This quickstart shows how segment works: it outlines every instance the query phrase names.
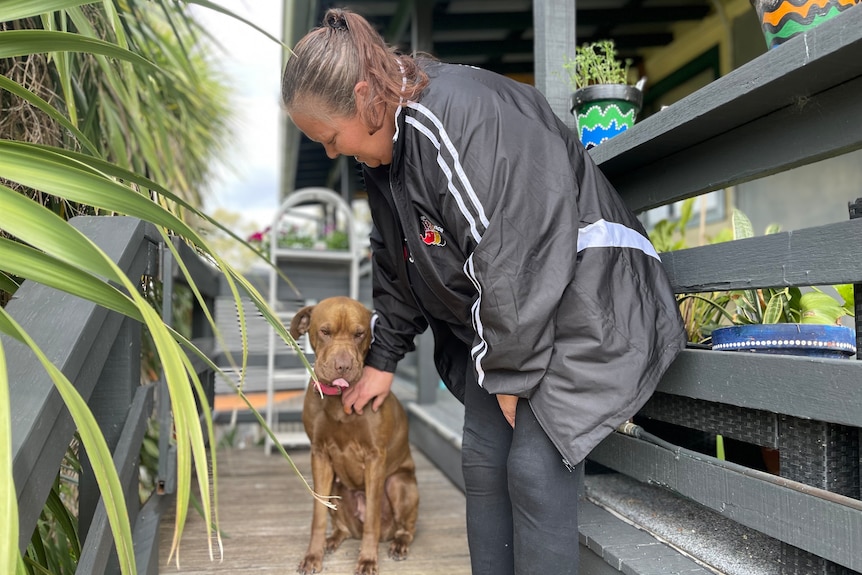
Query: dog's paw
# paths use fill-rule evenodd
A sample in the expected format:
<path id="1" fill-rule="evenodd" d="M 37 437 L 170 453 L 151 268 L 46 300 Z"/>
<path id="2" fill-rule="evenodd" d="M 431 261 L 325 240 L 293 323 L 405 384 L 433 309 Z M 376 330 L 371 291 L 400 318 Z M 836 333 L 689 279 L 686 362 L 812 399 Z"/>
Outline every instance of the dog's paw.
<path id="1" fill-rule="evenodd" d="M 322 556 L 317 554 L 307 554 L 300 563 L 297 569 L 297 573 L 304 575 L 310 575 L 320 573 L 322 572 Z"/>
<path id="2" fill-rule="evenodd" d="M 410 541 L 396 537 L 391 543 L 389 549 L 389 557 L 396 561 L 400 561 L 406 559 L 408 554 Z"/>
<path id="3" fill-rule="evenodd" d="M 326 544 L 325 549 L 327 553 L 330 553 L 336 551 L 342 543 L 349 535 L 349 533 L 342 531 L 336 531 L 326 539 Z"/>
<path id="4" fill-rule="evenodd" d="M 353 575 L 378 575 L 378 565 L 376 559 L 360 559 L 357 564 L 356 569 Z"/>

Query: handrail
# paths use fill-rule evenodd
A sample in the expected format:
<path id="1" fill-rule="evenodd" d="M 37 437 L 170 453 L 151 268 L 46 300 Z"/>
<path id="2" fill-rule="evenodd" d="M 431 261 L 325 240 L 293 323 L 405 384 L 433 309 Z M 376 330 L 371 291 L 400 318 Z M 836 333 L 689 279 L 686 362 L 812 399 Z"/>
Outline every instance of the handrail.
<path id="1" fill-rule="evenodd" d="M 668 423 L 780 451 L 782 478 L 812 486 L 811 492 L 790 489 L 705 455 L 690 456 L 648 440 L 613 434 L 594 451 L 591 459 L 639 481 L 659 485 L 781 542 L 783 573 L 825 572 L 839 566 L 862 572 L 862 558 L 855 549 L 862 538 L 859 473 L 862 426 L 861 362 L 719 351 L 691 347 L 682 353 L 665 375 L 655 395 L 639 414 L 640 421 Z M 857 95 L 862 82 L 862 60 L 853 56 L 862 48 L 862 10 L 854 9 L 757 58 L 645 120 L 589 153 L 632 209 L 640 211 L 770 175 L 862 148 L 862 103 Z M 861 223 L 854 220 L 660 254 L 676 294 L 776 287 L 855 283 L 857 303 L 862 297 L 862 267 L 856 247 L 862 239 Z M 811 494 L 825 490 L 835 495 L 829 500 Z"/>
<path id="2" fill-rule="evenodd" d="M 114 454 L 114 460 L 124 486 L 137 484 L 140 446 L 155 402 L 154 384 L 140 385 L 141 325 L 135 320 L 46 286 L 26 280 L 6 308 L 41 347 L 51 361 L 66 375 L 90 406 Z M 74 422 L 56 388 L 38 361 L 21 343 L 2 335 L 7 358 L 12 416 L 13 473 L 19 506 L 19 549 L 24 552 L 74 433 Z M 162 237 L 153 225 L 131 217 L 84 216 L 71 219 L 69 223 L 95 242 L 136 283 L 141 276 L 157 276 L 162 270 L 172 270 L 166 277 L 172 278 L 177 269 L 165 265 Z M 83 548 L 78 573 L 103 573 L 109 566 L 113 541 L 95 481 L 84 456 L 80 480 L 79 531 Z M 163 494 L 154 494 L 144 508 L 139 505 L 137 489 L 129 489 L 125 496 L 132 526 L 139 572 L 151 572 L 158 559 L 158 519 L 166 507 Z M 208 266 L 197 266 L 194 251 L 179 245 L 179 252 L 207 298 L 215 296 L 216 272 Z M 165 297 L 166 306 L 170 306 L 170 297 Z"/>

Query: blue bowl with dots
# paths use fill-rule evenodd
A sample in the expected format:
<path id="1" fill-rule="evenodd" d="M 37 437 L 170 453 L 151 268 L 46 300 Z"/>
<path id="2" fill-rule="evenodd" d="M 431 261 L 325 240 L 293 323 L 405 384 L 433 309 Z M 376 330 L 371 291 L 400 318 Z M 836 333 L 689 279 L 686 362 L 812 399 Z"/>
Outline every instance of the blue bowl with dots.
<path id="1" fill-rule="evenodd" d="M 848 358 L 856 354 L 856 342 L 855 331 L 849 327 L 833 325 L 781 323 L 779 324 L 759 324 L 732 326 L 715 329 L 712 333 L 712 349 L 723 351 L 739 351 L 832 358 Z"/>

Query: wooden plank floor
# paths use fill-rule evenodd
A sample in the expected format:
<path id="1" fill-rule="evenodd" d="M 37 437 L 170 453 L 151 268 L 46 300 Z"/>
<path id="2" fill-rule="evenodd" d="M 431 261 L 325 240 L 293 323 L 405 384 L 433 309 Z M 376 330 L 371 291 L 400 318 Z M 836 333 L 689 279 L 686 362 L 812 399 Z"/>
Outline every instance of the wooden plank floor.
<path id="1" fill-rule="evenodd" d="M 219 510 L 224 546 L 224 558 L 221 562 L 209 560 L 203 521 L 194 509 L 190 510 L 180 550 L 180 569 L 167 557 L 173 532 L 173 512 L 168 513 L 160 526 L 160 574 L 194 575 L 230 573 L 234 575 L 285 574 L 294 572 L 307 547 L 313 500 L 304 485 L 280 454 L 265 455 L 262 447 L 219 450 Z M 470 575 L 470 568 L 465 528 L 464 496 L 418 449 L 413 448 L 420 494 L 420 506 L 416 537 L 407 560 L 397 562 L 387 557 L 388 543 L 380 543 L 380 575 Z M 331 575 L 352 575 L 360 541 L 348 539 L 336 552 L 325 557 L 323 574 Z M 305 477 L 310 478 L 310 459 L 308 449 L 288 452 Z"/>

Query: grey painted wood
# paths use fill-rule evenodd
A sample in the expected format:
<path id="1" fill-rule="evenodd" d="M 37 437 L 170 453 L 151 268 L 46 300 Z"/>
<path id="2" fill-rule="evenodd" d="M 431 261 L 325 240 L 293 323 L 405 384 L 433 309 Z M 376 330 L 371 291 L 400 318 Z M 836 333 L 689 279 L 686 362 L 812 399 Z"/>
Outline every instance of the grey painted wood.
<path id="1" fill-rule="evenodd" d="M 685 350 L 670 367 L 658 387 L 658 391 L 682 396 L 851 426 L 862 427 L 862 394 L 859 389 L 862 378 L 862 361 L 819 359 L 801 357 L 706 350 Z"/>
<path id="2" fill-rule="evenodd" d="M 158 575 L 160 566 L 159 557 L 160 550 L 159 545 L 159 528 L 162 517 L 168 510 L 172 497 L 153 494 L 143 507 L 138 515 L 138 519 L 133 528 L 133 539 L 135 543 L 135 559 L 138 575 Z"/>
<path id="3" fill-rule="evenodd" d="M 219 294 L 221 273 L 210 261 L 204 258 L 188 245 L 173 238 L 173 242 L 188 271 L 202 295 L 214 298 Z M 171 271 L 176 280 L 181 283 L 187 283 L 187 279 L 180 269 L 178 264 L 174 260 Z"/>
<path id="4" fill-rule="evenodd" d="M 634 173 L 623 173 L 614 177 L 614 184 L 636 211 L 753 180 L 862 148 L 862 104 L 858 97 L 862 84 L 862 79 L 855 79 L 830 90 L 806 98 L 798 104 L 789 106 L 750 123 L 735 128 L 704 142 L 699 142 L 668 157 L 662 158 Z M 828 109 L 840 109 L 841 113 L 823 114 Z"/>
<path id="5" fill-rule="evenodd" d="M 721 465 L 713 458 L 701 455 L 693 457 L 629 437 L 614 433 L 598 446 L 589 457 L 595 461 L 644 482 L 661 485 L 760 532 L 854 570 L 862 570 L 862 556 L 858 552 L 858 542 L 862 540 L 862 502 L 831 494 L 833 501 L 811 495 L 822 491 L 808 488 L 803 492 L 760 480 L 753 476 Z"/>
<path id="6" fill-rule="evenodd" d="M 137 468 L 141 442 L 153 404 L 153 387 L 139 387 L 140 367 L 140 326 L 134 321 L 54 289 L 26 281 L 6 309 L 34 339 L 51 361 L 73 384 L 84 399 L 89 401 L 111 447 L 115 446 L 114 459 L 120 473 L 130 519 L 134 522 L 138 513 Z M 12 406 L 13 477 L 17 487 L 20 531 L 19 546 L 24 550 L 76 426 L 58 392 L 40 364 L 23 345 L 3 335 L 3 340 L 8 362 Z M 96 243 L 132 278 L 159 273 L 160 236 L 152 225 L 127 217 L 79 217 L 70 222 Z M 113 541 L 103 511 L 91 512 L 96 491 L 85 473 L 82 481 L 83 528 L 88 534 L 78 573 L 99 573 L 105 564 L 112 573 L 117 561 L 111 559 Z M 215 294 L 220 285 L 200 265 L 190 264 L 193 273 L 204 272 L 200 285 L 207 294 Z M 192 251 L 187 250 L 186 257 L 198 258 Z M 146 573 L 154 573 L 158 570 L 148 566 Z"/>
<path id="7" fill-rule="evenodd" d="M 574 56 L 576 43 L 576 2 L 572 0 L 533 0 L 534 64 L 535 85 L 545 96 L 557 116 L 573 131 L 576 127 L 575 119 L 569 111 L 572 91 L 565 79 L 565 72 L 562 65 L 566 58 Z"/>
<path id="8" fill-rule="evenodd" d="M 619 571 L 613 568 L 601 559 L 599 555 L 581 545 L 579 555 L 580 572 L 591 575 L 618 575 Z"/>
<path id="9" fill-rule="evenodd" d="M 862 218 L 832 224 L 665 253 L 660 256 L 676 293 L 686 293 L 767 287 L 829 285 L 859 282 L 862 277 L 862 260 L 854 246 L 862 246 Z"/>
<path id="10" fill-rule="evenodd" d="M 214 302 L 220 291 L 220 279 L 223 275 L 212 262 L 202 256 L 194 249 L 185 243 L 173 237 L 173 243 L 196 288 L 201 295 L 205 305 L 212 313 Z M 209 337 L 213 335 L 212 327 L 208 318 L 200 305 L 195 305 L 192 310 L 192 337 Z M 171 272 L 175 282 L 185 285 L 189 285 L 189 280 L 181 270 L 179 264 L 171 257 L 172 268 Z M 163 243 L 161 249 L 165 249 Z"/>
<path id="11" fill-rule="evenodd" d="M 412 52 L 418 52 L 433 53 L 433 44 L 432 35 L 434 18 L 433 14 L 434 6 L 434 0 L 414 0 L 412 3 L 411 38 L 411 48 Z"/>
<path id="12" fill-rule="evenodd" d="M 660 573 L 666 574 L 705 575 L 709 572 L 694 561 L 642 530 L 625 523 L 604 509 L 588 501 L 582 501 L 579 510 L 579 540 L 581 547 L 580 572 L 585 574 L 616 573 L 622 572 L 635 574 Z"/>
<path id="13" fill-rule="evenodd" d="M 160 494 L 174 494 L 176 483 L 176 447 L 169 434 L 161 433 L 158 439 L 158 450 L 159 456 L 157 465 L 156 486 Z M 176 280 L 174 256 L 171 251 L 162 246 L 160 250 L 160 266 L 162 285 L 162 301 L 161 320 L 168 326 L 173 326 L 173 309 L 172 305 Z M 173 417 L 170 400 L 157 402 L 157 418 L 159 429 L 173 429 Z M 159 374 L 158 384 L 158 395 L 161 399 L 170 397 L 169 390 L 164 372 Z"/>
<path id="14" fill-rule="evenodd" d="M 245 449 L 218 449 L 219 491 L 219 526 L 223 534 L 223 559 L 216 546 L 214 559 L 209 556 L 209 541 L 202 515 L 191 509 L 183 533 L 178 566 L 168 555 L 174 531 L 174 513 L 168 512 L 160 528 L 160 574 L 193 575 L 288 575 L 294 573 L 307 548 L 314 502 L 307 488 L 281 454 L 266 455 L 262 447 L 249 446 Z M 420 500 L 416 535 L 406 560 L 396 562 L 387 556 L 388 543 L 381 543 L 379 573 L 383 575 L 470 575 L 470 563 L 465 531 L 465 506 L 463 494 L 432 464 L 421 450 L 412 446 Z M 326 575 L 344 575 L 354 573 L 359 550 L 359 539 L 347 539 L 336 552 L 325 555 L 322 573 Z M 312 477 L 309 448 L 293 448 L 289 453 L 299 472 L 306 478 Z"/>
<path id="15" fill-rule="evenodd" d="M 13 474 L 18 498 L 19 516 L 19 547 L 25 549 L 76 426 L 60 395 L 42 366 L 23 345 L 5 338 L 3 343 L 7 358 L 12 412 Z M 52 297 L 65 305 L 45 309 L 37 321 L 27 321 L 17 306 L 9 311 L 39 343 L 45 353 L 51 357 L 57 351 L 56 344 L 70 354 L 53 362 L 73 383 L 83 398 L 88 399 L 120 324 L 120 317 L 83 304 L 79 300 L 40 286 L 22 293 L 27 283 L 18 291 L 20 302 L 29 307 L 32 301 L 43 302 Z M 62 325 L 58 327 L 57 317 L 62 317 Z M 51 310 L 61 312 L 56 316 L 51 316 Z"/>
<path id="16" fill-rule="evenodd" d="M 62 399 L 41 365 L 21 343 L 2 336 L 7 355 L 11 402 L 14 407 L 12 414 L 13 475 L 18 496 L 20 525 L 19 546 L 25 548 L 73 432 L 74 425 Z M 48 357 L 74 384 L 84 398 L 88 398 L 98 377 L 120 325 L 121 317 L 95 305 L 42 285 L 25 282 L 6 309 L 34 339 Z M 83 217 L 72 219 L 71 223 L 95 241 L 121 268 L 130 270 L 131 275 L 140 275 L 152 267 L 151 254 L 147 247 L 151 238 L 156 236 L 154 229 L 133 218 L 101 218 Z"/>
<path id="17" fill-rule="evenodd" d="M 125 318 L 112 343 L 110 351 L 88 403 L 107 443 L 108 448 L 113 451 L 117 446 L 126 425 L 135 391 L 140 385 L 141 324 L 129 318 Z M 82 467 L 79 480 L 78 518 L 79 538 L 85 539 L 101 496 L 101 492 L 92 469 L 92 464 L 86 449 L 82 448 L 79 454 Z M 120 477 L 121 483 L 126 483 L 132 479 L 137 486 L 137 473 L 129 477 Z"/>
<path id="18" fill-rule="evenodd" d="M 856 79 L 862 76 L 862 11 L 851 10 L 809 32 L 782 45 L 782 49 L 770 51 L 673 104 L 666 109 L 637 123 L 633 128 L 590 151 L 593 158 L 634 209 L 641 210 L 755 177 L 752 171 L 773 172 L 783 166 L 796 165 L 859 147 L 862 143 L 859 114 Z M 824 105 L 835 100 L 852 106 L 847 114 L 828 110 Z M 814 137 L 805 144 L 799 145 L 807 131 Z M 767 160 L 759 167 L 757 159 L 765 152 Z"/>
<path id="19" fill-rule="evenodd" d="M 155 227 L 136 218 L 128 217 L 80 216 L 71 219 L 69 223 L 88 237 L 105 252 L 107 256 L 132 277 L 139 275 L 158 273 L 158 245 L 162 240 Z"/>
<path id="20" fill-rule="evenodd" d="M 140 449 L 146 431 L 148 419 L 153 409 L 155 384 L 138 387 L 128 411 L 128 415 L 114 451 L 114 461 L 123 487 L 132 526 L 136 523 L 138 508 L 138 468 Z M 119 573 L 112 533 L 105 509 L 104 502 L 100 500 L 94 514 L 91 526 L 83 543 L 83 548 L 76 573 L 87 575 L 98 573 Z"/>
<path id="21" fill-rule="evenodd" d="M 465 488 L 461 464 L 461 457 L 460 434 L 440 425 L 439 421 L 426 411 L 424 406 L 409 402 L 406 406 L 409 419 L 409 428 L 410 442 L 415 445 L 433 461 L 436 468 L 463 492 Z"/>
<path id="22" fill-rule="evenodd" d="M 678 395 L 821 421 L 857 427 L 862 427 L 862 396 L 859 392 L 862 375 L 862 362 L 852 360 L 824 359 L 727 351 L 697 350 L 685 350 L 673 363 L 659 384 L 658 391 Z"/>

